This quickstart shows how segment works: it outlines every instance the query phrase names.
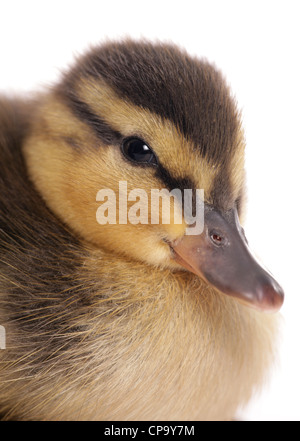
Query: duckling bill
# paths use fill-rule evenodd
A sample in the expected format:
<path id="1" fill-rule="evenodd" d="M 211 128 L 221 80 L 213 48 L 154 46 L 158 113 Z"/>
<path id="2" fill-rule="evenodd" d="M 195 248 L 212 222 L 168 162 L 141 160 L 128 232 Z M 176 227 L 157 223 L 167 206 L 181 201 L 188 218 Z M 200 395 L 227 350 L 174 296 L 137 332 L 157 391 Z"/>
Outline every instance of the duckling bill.
<path id="1" fill-rule="evenodd" d="M 210 63 L 191 56 L 174 45 L 126 40 L 95 46 L 77 60 L 56 85 L 29 99 L 0 97 L 0 323 L 5 329 L 5 349 L 0 351 L 0 417 L 4 420 L 231 420 L 262 386 L 275 360 L 279 322 L 278 311 L 283 301 L 283 290 L 271 275 L 252 256 L 242 227 L 245 217 L 246 186 L 244 164 L 245 143 L 240 114 L 235 100 L 220 71 Z M 187 190 L 203 189 L 204 227 L 202 234 L 187 234 L 191 224 L 188 220 L 164 222 L 160 205 L 157 214 L 158 222 L 152 223 L 150 210 L 140 209 L 141 222 L 129 223 L 125 214 L 120 222 L 97 222 L 99 190 L 110 189 L 116 196 L 116 218 L 120 218 L 120 182 L 126 182 L 128 190 L 141 189 L 150 201 L 152 189 Z M 177 210 L 178 200 L 170 198 L 171 209 Z"/>
<path id="2" fill-rule="evenodd" d="M 237 210 L 233 209 L 226 213 L 222 213 L 212 207 L 206 208 L 205 225 L 205 232 L 197 237 L 188 235 L 172 246 L 175 260 L 184 267 L 202 278 L 220 291 L 231 296 L 248 305 L 260 310 L 273 312 L 279 310 L 283 303 L 284 295 L 282 288 L 269 272 L 261 267 L 249 250 L 248 243 L 238 218 Z"/>

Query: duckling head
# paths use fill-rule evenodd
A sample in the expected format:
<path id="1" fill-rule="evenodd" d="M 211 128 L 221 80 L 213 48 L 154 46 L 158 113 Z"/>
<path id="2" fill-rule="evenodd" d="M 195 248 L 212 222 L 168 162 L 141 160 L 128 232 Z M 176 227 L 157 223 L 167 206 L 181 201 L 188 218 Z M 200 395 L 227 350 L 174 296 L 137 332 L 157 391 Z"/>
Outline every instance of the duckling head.
<path id="1" fill-rule="evenodd" d="M 239 111 L 227 85 L 219 71 L 208 62 L 191 57 L 183 51 L 171 45 L 126 41 L 119 43 L 109 43 L 93 49 L 78 60 L 74 67 L 64 77 L 61 83 L 45 96 L 24 149 L 29 175 L 51 209 L 90 246 L 152 265 L 177 271 L 190 270 L 218 290 L 258 309 L 275 311 L 283 302 L 283 290 L 267 270 L 261 267 L 250 252 L 241 223 L 243 219 L 245 202 L 244 141 Z M 162 189 L 166 190 L 170 207 L 163 207 Z"/>

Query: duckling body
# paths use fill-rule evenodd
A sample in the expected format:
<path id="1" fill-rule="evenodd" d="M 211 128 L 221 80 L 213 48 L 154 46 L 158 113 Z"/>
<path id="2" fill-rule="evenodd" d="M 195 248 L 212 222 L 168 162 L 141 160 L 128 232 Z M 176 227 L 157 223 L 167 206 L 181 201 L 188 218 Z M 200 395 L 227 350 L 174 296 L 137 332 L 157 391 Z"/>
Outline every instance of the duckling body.
<path id="1" fill-rule="evenodd" d="M 205 189 L 207 206 L 228 212 L 238 204 L 239 217 L 243 217 L 244 195 L 243 144 L 238 113 L 220 74 L 206 62 L 198 62 L 172 46 L 157 46 L 146 43 L 125 42 L 96 48 L 80 60 L 57 87 L 31 103 L 2 99 L 0 103 L 0 154 L 1 160 L 0 199 L 0 323 L 6 329 L 6 349 L 0 351 L 0 413 L 4 419 L 67 420 L 228 420 L 234 418 L 237 408 L 247 402 L 255 390 L 262 385 L 274 358 L 278 317 L 249 308 L 193 272 L 187 271 L 176 261 L 169 244 L 184 235 L 185 225 L 132 225 L 128 224 L 100 225 L 96 221 L 98 189 L 108 187 L 117 190 L 118 181 L 127 181 L 130 188 L 170 188 L 191 186 Z M 157 163 L 137 164 L 123 158 L 125 140 L 146 139 L 158 158 Z"/>

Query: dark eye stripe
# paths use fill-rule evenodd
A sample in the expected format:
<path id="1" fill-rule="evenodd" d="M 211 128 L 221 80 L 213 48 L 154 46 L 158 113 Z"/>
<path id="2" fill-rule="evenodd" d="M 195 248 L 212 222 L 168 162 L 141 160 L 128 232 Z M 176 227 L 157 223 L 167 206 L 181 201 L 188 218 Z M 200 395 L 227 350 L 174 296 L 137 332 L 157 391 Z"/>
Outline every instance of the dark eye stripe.
<path id="1" fill-rule="evenodd" d="M 88 104 L 82 101 L 72 93 L 66 93 L 63 95 L 66 99 L 66 103 L 76 117 L 91 127 L 98 138 L 104 143 L 108 145 L 115 144 L 119 144 L 122 137 L 121 133 L 114 129 L 110 127 L 108 123 L 92 112 Z"/>

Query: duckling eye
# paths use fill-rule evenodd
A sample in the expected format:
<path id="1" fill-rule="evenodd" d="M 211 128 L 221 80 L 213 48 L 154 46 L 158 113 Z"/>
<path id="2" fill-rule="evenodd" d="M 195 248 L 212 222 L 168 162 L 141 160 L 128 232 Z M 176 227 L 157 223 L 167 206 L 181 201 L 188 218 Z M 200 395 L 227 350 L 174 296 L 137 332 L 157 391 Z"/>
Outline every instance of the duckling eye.
<path id="1" fill-rule="evenodd" d="M 214 245 L 220 246 L 225 244 L 226 243 L 226 239 L 221 235 L 214 231 L 210 233 L 210 238 Z"/>
<path id="2" fill-rule="evenodd" d="M 151 148 L 142 140 L 138 138 L 131 138 L 124 140 L 121 150 L 125 157 L 130 160 L 139 163 L 157 165 L 157 160 L 155 155 Z"/>

